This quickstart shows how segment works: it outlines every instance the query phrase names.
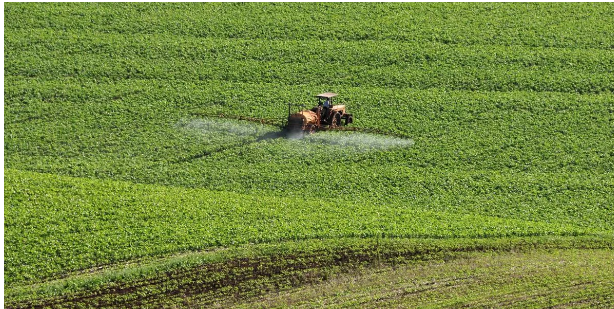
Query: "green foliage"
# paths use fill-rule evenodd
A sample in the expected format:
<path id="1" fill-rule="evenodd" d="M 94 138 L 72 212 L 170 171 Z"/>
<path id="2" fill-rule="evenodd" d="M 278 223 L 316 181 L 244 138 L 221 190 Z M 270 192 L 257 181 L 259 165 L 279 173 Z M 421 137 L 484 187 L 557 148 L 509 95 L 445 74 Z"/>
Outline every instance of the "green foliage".
<path id="1" fill-rule="evenodd" d="M 381 41 L 436 42 L 465 45 L 519 45 L 532 46 L 609 49 L 613 46 L 611 14 L 614 10 L 613 4 L 480 4 L 430 4 L 408 3 L 384 4 L 372 3 L 356 4 L 352 3 L 342 4 L 325 3 L 321 4 L 267 4 L 241 3 L 228 5 L 219 3 L 205 4 L 108 4 L 93 3 L 76 6 L 71 4 L 15 4 L 5 7 L 7 27 L 19 29 L 44 28 L 59 32 L 79 29 L 82 33 L 155 34 L 161 33 L 171 36 L 190 36 L 202 38 L 293 40 Z"/>
<path id="2" fill-rule="evenodd" d="M 5 7 L 5 282 L 32 282 L 97 265 L 181 251 L 299 239 L 350 237 L 411 237 L 438 238 L 600 234 L 613 232 L 612 210 L 614 191 L 613 60 L 613 4 L 407 4 L 403 3 L 303 4 L 200 4 L 8 3 Z M 276 126 L 217 120 L 202 115 L 250 116 L 281 123 L 288 103 L 313 104 L 313 94 L 333 90 L 354 116 L 357 127 L 376 129 L 406 138 L 351 133 L 321 134 L 301 140 L 278 139 Z"/>
<path id="3" fill-rule="evenodd" d="M 462 215 L 424 210 L 417 205 L 400 205 L 367 201 L 350 203 L 333 200 L 312 200 L 299 197 L 287 198 L 258 195 L 246 195 L 229 192 L 133 184 L 126 182 L 91 180 L 19 171 L 8 169 L 5 176 L 5 282 L 29 281 L 57 275 L 68 271 L 112 263 L 145 256 L 152 256 L 180 251 L 232 246 L 240 244 L 272 242 L 307 239 L 394 237 L 425 238 L 480 238 L 543 235 L 577 235 L 589 233 L 592 229 L 580 228 L 558 222 L 548 223 L 474 215 Z"/>

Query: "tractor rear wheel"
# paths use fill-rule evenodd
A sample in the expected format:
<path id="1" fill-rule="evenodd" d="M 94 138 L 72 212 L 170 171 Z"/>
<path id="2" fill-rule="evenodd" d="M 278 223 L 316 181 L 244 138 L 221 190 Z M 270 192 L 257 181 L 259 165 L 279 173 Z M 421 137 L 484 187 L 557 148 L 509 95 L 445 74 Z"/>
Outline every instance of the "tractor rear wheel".
<path id="1" fill-rule="evenodd" d="M 345 122 L 346 127 L 349 124 L 353 122 L 353 118 L 352 115 L 346 115 Z"/>

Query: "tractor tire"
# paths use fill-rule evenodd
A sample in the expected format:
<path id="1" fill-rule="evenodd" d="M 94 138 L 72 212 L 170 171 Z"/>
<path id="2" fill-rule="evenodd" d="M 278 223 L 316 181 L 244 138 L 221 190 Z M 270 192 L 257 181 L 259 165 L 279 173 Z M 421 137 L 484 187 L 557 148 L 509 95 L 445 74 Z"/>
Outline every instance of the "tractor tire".
<path id="1" fill-rule="evenodd" d="M 312 134 L 316 132 L 316 126 L 314 125 L 309 125 L 306 131 L 307 131 L 308 134 Z"/>
<path id="2" fill-rule="evenodd" d="M 340 123 L 340 115 L 339 113 L 335 113 L 331 118 L 330 127 L 334 128 L 338 126 Z"/>
<path id="3" fill-rule="evenodd" d="M 345 119 L 345 124 L 346 126 L 351 123 L 353 122 L 353 118 L 352 115 L 347 115 Z"/>

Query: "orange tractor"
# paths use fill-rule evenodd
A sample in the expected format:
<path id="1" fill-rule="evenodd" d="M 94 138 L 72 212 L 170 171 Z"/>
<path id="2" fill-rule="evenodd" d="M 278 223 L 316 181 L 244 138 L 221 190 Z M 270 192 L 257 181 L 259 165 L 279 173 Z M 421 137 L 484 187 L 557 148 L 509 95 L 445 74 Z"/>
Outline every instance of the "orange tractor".
<path id="1" fill-rule="evenodd" d="M 317 131 L 335 129 L 349 124 L 353 122 L 353 115 L 346 113 L 345 105 L 337 105 L 333 104 L 333 99 L 337 94 L 329 92 L 316 95 L 318 105 L 309 110 L 307 108 L 291 114 L 292 104 L 288 104 L 288 116 L 287 123 L 285 127 L 286 131 L 291 132 L 298 132 L 313 133 Z M 303 108 L 305 106 L 298 106 Z"/>

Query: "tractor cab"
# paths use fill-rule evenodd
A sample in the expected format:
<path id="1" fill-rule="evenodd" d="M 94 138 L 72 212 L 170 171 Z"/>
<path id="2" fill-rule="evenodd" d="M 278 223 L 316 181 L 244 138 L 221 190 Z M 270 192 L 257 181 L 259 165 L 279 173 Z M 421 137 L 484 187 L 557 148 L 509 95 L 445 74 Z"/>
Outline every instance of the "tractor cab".
<path id="1" fill-rule="evenodd" d="M 323 106 L 328 108 L 333 106 L 333 98 L 338 95 L 335 93 L 330 92 L 326 92 L 318 95 L 316 97 L 318 101 L 318 106 Z M 328 101 L 329 102 L 329 106 L 325 106 L 325 104 L 324 103 Z"/>
<path id="2" fill-rule="evenodd" d="M 325 92 L 327 93 L 321 93 L 316 96 L 317 100 L 317 104 L 313 109 L 312 107 L 312 111 L 317 113 L 323 118 L 327 118 L 328 115 L 330 111 L 331 107 L 333 107 L 333 98 L 338 95 L 335 93 L 329 92 Z"/>

